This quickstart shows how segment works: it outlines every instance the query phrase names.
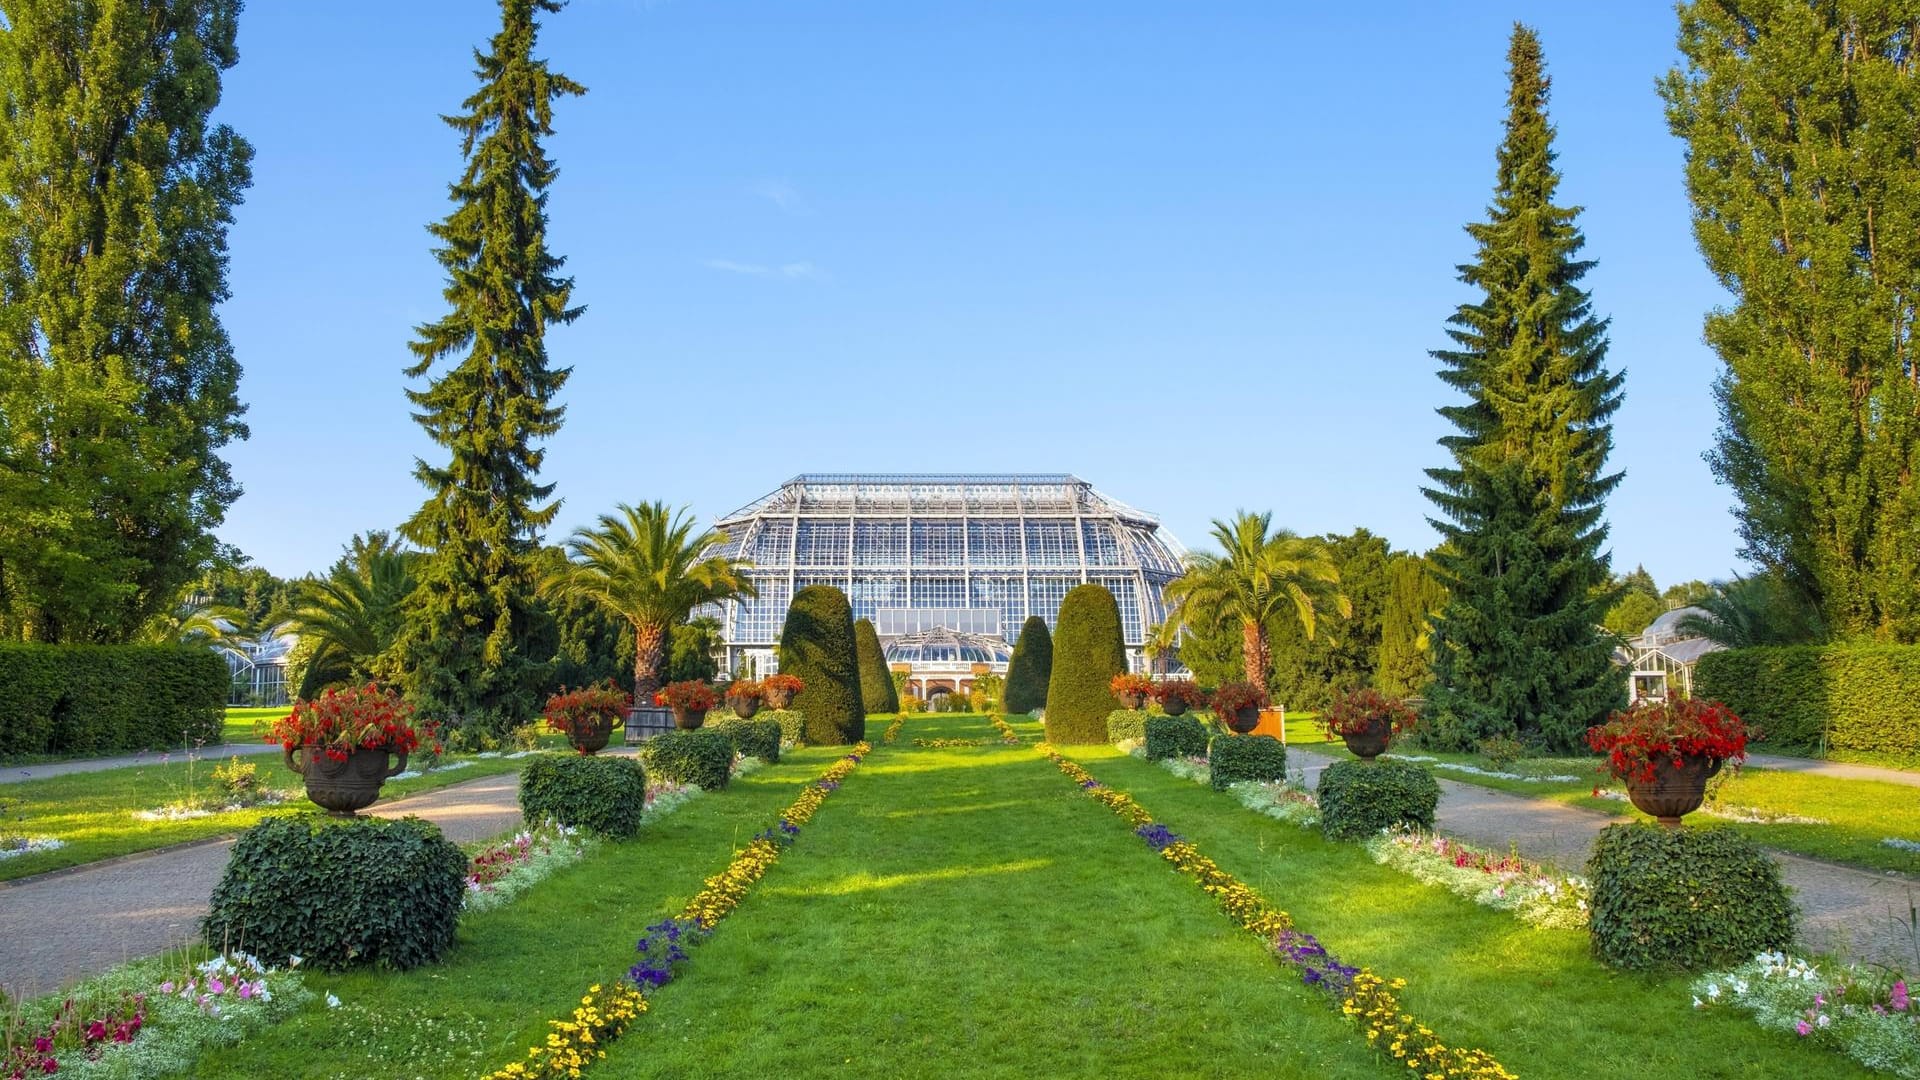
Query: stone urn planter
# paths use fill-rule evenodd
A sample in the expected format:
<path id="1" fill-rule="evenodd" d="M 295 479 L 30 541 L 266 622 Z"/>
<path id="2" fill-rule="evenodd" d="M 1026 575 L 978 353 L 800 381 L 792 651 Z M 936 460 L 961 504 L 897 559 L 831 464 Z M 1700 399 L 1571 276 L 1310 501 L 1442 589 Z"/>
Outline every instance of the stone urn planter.
<path id="1" fill-rule="evenodd" d="M 283 747 L 283 759 L 288 769 L 303 776 L 307 796 L 314 803 L 335 816 L 351 816 L 378 800 L 381 785 L 388 779 L 405 770 L 408 759 L 407 752 L 396 752 L 384 747 L 375 749 L 356 748 L 343 760 L 336 760 L 317 747 L 309 746 Z M 390 756 L 398 758 L 392 765 L 387 764 Z"/>
<path id="2" fill-rule="evenodd" d="M 1362 730 L 1350 733 L 1343 733 L 1342 738 L 1348 750 L 1356 757 L 1363 761 L 1372 762 L 1388 749 L 1392 736 L 1392 725 L 1390 721 L 1383 719 L 1375 721 Z"/>
<path id="3" fill-rule="evenodd" d="M 1139 710 L 1144 704 L 1146 696 L 1143 692 L 1123 692 L 1116 695 L 1123 708 L 1130 710 Z"/>
<path id="4" fill-rule="evenodd" d="M 731 706 L 736 716 L 743 720 L 752 718 L 760 710 L 760 699 L 735 697 L 730 699 Z"/>
<path id="5" fill-rule="evenodd" d="M 783 687 L 767 687 L 764 691 L 764 704 L 771 710 L 783 710 L 788 708 L 791 703 L 793 692 Z"/>
<path id="6" fill-rule="evenodd" d="M 1724 763 L 1721 759 L 1688 754 L 1677 767 L 1671 757 L 1655 756 L 1651 762 L 1654 773 L 1652 781 L 1631 775 L 1624 779 L 1632 805 L 1669 828 L 1679 828 L 1682 817 L 1702 806 L 1707 782 L 1720 771 Z"/>
<path id="7" fill-rule="evenodd" d="M 1260 708 L 1256 705 L 1235 710 L 1222 717 L 1227 727 L 1237 734 L 1244 735 L 1252 732 L 1258 725 L 1260 712 Z"/>
<path id="8" fill-rule="evenodd" d="M 569 742 L 578 753 L 585 755 L 594 754 L 608 745 L 615 718 L 610 715 L 601 718 L 596 722 L 585 722 L 578 725 L 568 733 Z"/>
<path id="9" fill-rule="evenodd" d="M 1188 709 L 1188 703 L 1184 697 L 1177 695 L 1169 695 L 1162 703 L 1162 708 L 1166 715 L 1173 716 L 1179 716 L 1185 714 Z"/>
<path id="10" fill-rule="evenodd" d="M 672 710 L 676 727 L 682 730 L 692 730 L 700 728 L 704 722 L 705 716 L 705 710 L 687 706 L 673 706 Z"/>

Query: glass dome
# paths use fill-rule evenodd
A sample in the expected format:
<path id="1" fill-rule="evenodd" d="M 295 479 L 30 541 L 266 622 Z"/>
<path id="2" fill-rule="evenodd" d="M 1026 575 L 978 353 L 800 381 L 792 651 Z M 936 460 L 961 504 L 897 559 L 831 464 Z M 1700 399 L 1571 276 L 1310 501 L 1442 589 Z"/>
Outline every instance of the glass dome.
<path id="1" fill-rule="evenodd" d="M 1010 662 L 1012 649 L 1003 637 L 967 633 L 940 627 L 896 638 L 884 646 L 887 663 L 922 664 L 974 664 L 1005 665 Z"/>

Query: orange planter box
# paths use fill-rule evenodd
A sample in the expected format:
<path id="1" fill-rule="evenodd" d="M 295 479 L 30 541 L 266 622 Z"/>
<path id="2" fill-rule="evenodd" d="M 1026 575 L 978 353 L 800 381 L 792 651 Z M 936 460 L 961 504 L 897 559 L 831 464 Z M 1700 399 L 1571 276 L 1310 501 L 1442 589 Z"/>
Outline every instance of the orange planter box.
<path id="1" fill-rule="evenodd" d="M 1267 735 L 1284 742 L 1284 718 L 1285 714 L 1283 709 L 1264 709 L 1260 711 L 1258 724 L 1250 734 L 1257 735 Z"/>

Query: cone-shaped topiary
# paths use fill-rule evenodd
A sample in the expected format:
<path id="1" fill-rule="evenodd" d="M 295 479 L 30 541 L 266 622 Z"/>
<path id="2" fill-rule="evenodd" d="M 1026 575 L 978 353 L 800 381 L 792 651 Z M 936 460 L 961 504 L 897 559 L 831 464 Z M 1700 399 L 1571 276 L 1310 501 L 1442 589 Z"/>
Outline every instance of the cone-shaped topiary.
<path id="1" fill-rule="evenodd" d="M 1084 584 L 1068 592 L 1059 610 L 1052 668 L 1046 699 L 1045 728 L 1048 741 L 1063 744 L 1100 744 L 1107 740 L 1106 720 L 1115 703 L 1110 687 L 1112 677 L 1126 671 L 1126 659 L 1118 606 L 1111 592 L 1097 584 Z"/>
<path id="2" fill-rule="evenodd" d="M 781 673 L 797 676 L 805 686 L 792 701 L 792 708 L 804 714 L 805 741 L 811 745 L 845 745 L 860 741 L 866 733 L 855 633 L 849 600 L 840 589 L 822 584 L 804 587 L 795 594 L 787 614 L 779 649 Z"/>
<path id="3" fill-rule="evenodd" d="M 899 709 L 898 696 L 875 629 L 870 620 L 861 617 L 854 624 L 862 701 L 865 713 L 897 713 Z"/>
<path id="4" fill-rule="evenodd" d="M 1046 622 L 1040 616 L 1029 616 L 1025 622 L 1015 643 L 1006 678 L 1003 707 L 1008 713 L 1027 713 L 1046 707 L 1048 685 L 1052 672 L 1053 644 Z"/>

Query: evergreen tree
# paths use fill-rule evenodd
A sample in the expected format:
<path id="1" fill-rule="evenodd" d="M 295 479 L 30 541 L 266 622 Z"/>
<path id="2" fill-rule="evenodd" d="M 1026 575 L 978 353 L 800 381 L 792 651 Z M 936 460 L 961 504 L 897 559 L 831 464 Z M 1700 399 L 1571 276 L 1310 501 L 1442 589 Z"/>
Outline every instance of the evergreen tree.
<path id="1" fill-rule="evenodd" d="M 1387 574 L 1388 584 L 1373 686 L 1389 696 L 1410 697 L 1423 694 L 1428 683 L 1431 659 L 1430 632 L 1432 620 L 1446 602 L 1446 592 L 1435 577 L 1430 561 L 1417 555 L 1401 554 L 1390 563 Z"/>
<path id="2" fill-rule="evenodd" d="M 1059 610 L 1044 724 L 1048 741 L 1060 744 L 1099 744 L 1107 741 L 1106 718 L 1118 706 L 1110 685 L 1112 678 L 1128 670 L 1118 605 L 1112 593 L 1103 586 L 1090 583 L 1075 587 L 1065 595 Z"/>
<path id="3" fill-rule="evenodd" d="M 862 618 L 855 621 L 854 626 L 863 708 L 868 715 L 898 713 L 900 705 L 894 683 L 875 629 L 870 619 Z"/>
<path id="4" fill-rule="evenodd" d="M 1048 683 L 1051 677 L 1053 650 L 1051 634 L 1044 619 L 1034 614 L 1027 618 L 1014 645 L 1006 679 L 1003 709 L 1010 713 L 1027 713 L 1046 707 Z"/>
<path id="5" fill-rule="evenodd" d="M 181 588 L 217 558 L 214 530 L 240 491 L 217 452 L 232 439 L 247 437 L 237 393 L 240 369 L 215 309 L 227 296 L 227 231 L 250 176 L 251 148 L 229 128 L 209 121 L 221 97 L 222 73 L 236 64 L 235 29 L 239 0 L 128 0 L 114 4 L 10 0 L 0 16 L 0 374 L 0 639 L 109 642 L 131 641 L 149 620 L 174 608 Z"/>
<path id="6" fill-rule="evenodd" d="M 866 726 L 856 635 L 849 600 L 840 589 L 825 584 L 801 587 L 790 602 L 779 645 L 779 671 L 799 678 L 804 685 L 790 706 L 804 715 L 804 741 L 810 745 L 851 745 L 864 739 Z"/>
<path id="7" fill-rule="evenodd" d="M 549 365 L 545 336 L 550 323 L 571 323 L 582 310 L 569 304 L 573 281 L 557 275 L 565 262 L 545 245 L 547 195 L 557 171 L 542 149 L 540 138 L 550 136 L 553 99 L 585 91 L 534 58 L 538 12 L 559 12 L 560 0 L 502 0 L 502 25 L 487 54 L 475 53 L 480 87 L 447 122 L 461 134 L 465 169 L 449 192 L 456 209 L 429 230 L 441 243 L 434 255 L 448 273 L 446 316 L 419 327 L 409 378 L 430 377 L 425 389 L 407 391 L 419 423 L 451 457 L 444 466 L 418 461 L 414 473 L 432 494 L 403 532 L 429 553 L 405 646 L 414 695 L 429 712 L 501 729 L 523 723 L 533 714 L 544 675 L 540 660 L 527 652 L 535 608 L 537 539 L 557 511 L 550 485 L 535 482 L 545 453 L 533 444 L 558 432 L 564 410 L 553 403 L 569 372 Z M 441 361 L 452 361 L 437 376 L 428 374 Z"/>
<path id="8" fill-rule="evenodd" d="M 1458 430 L 1442 439 L 1453 465 L 1427 470 L 1435 486 L 1423 490 L 1440 511 L 1433 523 L 1447 543 L 1433 558 L 1449 597 L 1433 627 L 1433 685 L 1427 700 L 1430 738 L 1440 746 L 1467 750 L 1489 735 L 1516 735 L 1571 749 L 1586 729 L 1623 701 L 1623 683 L 1611 667 L 1609 641 L 1596 628 L 1620 591 L 1610 585 L 1603 500 L 1621 478 L 1604 472 L 1623 376 L 1606 370 L 1606 322 L 1593 316 L 1589 297 L 1577 284 L 1593 264 L 1577 257 L 1585 241 L 1575 223 L 1578 211 L 1553 202 L 1559 181 L 1546 109 L 1549 88 L 1538 39 L 1531 29 L 1516 24 L 1509 49 L 1509 109 L 1490 220 L 1467 227 L 1479 246 L 1475 263 L 1460 267 L 1461 279 L 1480 294 L 1449 319 L 1455 349 L 1436 351 L 1441 379 L 1468 399 L 1439 410 Z"/>
<path id="9" fill-rule="evenodd" d="M 1670 126 L 1687 145 L 1686 174 L 1696 237 L 1709 267 L 1735 299 L 1706 318 L 1705 338 L 1726 366 L 1716 390 L 1722 423 L 1710 464 L 1738 496 L 1742 553 L 1817 606 L 1835 636 L 1920 642 L 1920 308 L 1920 82 L 1915 70 L 1916 16 L 1912 6 L 1872 0 L 1754 0 L 1690 0 L 1678 6 L 1684 70 L 1673 70 L 1662 85 Z"/>

